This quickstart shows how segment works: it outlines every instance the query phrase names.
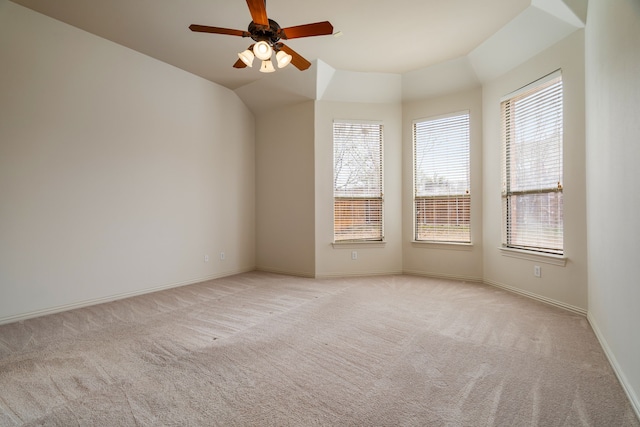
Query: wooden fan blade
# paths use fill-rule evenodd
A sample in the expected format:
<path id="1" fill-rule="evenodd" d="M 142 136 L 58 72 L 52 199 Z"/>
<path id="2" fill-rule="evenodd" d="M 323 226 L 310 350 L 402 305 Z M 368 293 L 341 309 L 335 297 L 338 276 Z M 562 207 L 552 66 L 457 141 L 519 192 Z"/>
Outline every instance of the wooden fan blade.
<path id="1" fill-rule="evenodd" d="M 240 69 L 241 68 L 245 68 L 248 66 L 240 59 L 239 59 L 234 63 L 233 67 L 236 68 Z"/>
<path id="2" fill-rule="evenodd" d="M 231 35 L 245 37 L 249 37 L 252 35 L 248 31 L 244 31 L 232 29 L 200 25 L 193 24 L 189 26 L 189 30 L 196 32 L 200 32 L 220 34 Z"/>
<path id="3" fill-rule="evenodd" d="M 333 27 L 331 23 L 327 21 L 322 21 L 324 22 L 320 22 L 284 28 L 281 31 L 281 38 L 285 39 L 289 39 L 314 36 L 329 35 L 333 33 Z"/>
<path id="4" fill-rule="evenodd" d="M 266 7 L 265 0 L 246 0 L 252 17 L 253 22 L 258 25 L 269 26 L 269 22 L 266 11 Z"/>
<path id="5" fill-rule="evenodd" d="M 302 71 L 308 69 L 311 65 L 311 63 L 296 52 L 292 49 L 285 45 L 279 42 L 280 49 L 293 57 L 291 63 L 297 68 Z"/>

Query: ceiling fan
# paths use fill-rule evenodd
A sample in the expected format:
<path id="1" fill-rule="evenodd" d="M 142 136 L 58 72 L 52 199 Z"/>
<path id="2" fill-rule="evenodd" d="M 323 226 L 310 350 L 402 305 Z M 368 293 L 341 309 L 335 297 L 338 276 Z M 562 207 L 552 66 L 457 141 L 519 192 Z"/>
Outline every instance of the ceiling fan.
<path id="1" fill-rule="evenodd" d="M 271 72 L 276 71 L 271 61 L 272 54 L 276 52 L 276 60 L 278 67 L 282 68 L 290 63 L 300 70 L 305 70 L 309 68 L 311 63 L 281 41 L 290 39 L 333 34 L 333 27 L 330 22 L 326 21 L 284 28 L 281 28 L 277 22 L 267 17 L 266 8 L 266 0 L 246 0 L 252 19 L 247 31 L 193 24 L 188 27 L 191 31 L 247 37 L 252 38 L 256 43 L 252 44 L 248 49 L 238 54 L 239 58 L 232 67 L 239 68 L 252 67 L 254 56 L 262 61 L 260 72 Z"/>

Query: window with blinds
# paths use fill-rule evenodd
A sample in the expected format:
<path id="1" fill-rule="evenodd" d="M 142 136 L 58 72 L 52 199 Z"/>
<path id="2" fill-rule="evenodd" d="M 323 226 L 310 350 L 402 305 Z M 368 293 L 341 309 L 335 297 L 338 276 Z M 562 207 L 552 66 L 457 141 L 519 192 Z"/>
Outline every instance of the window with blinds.
<path id="1" fill-rule="evenodd" d="M 460 112 L 449 115 L 414 121 L 413 126 L 414 150 L 414 189 L 415 241 L 421 241 L 467 243 L 471 242 L 470 225 L 470 159 L 469 112 Z"/>
<path id="2" fill-rule="evenodd" d="M 335 121 L 333 127 L 334 165 L 334 241 L 363 241 L 367 240 L 378 241 L 383 240 L 383 193 L 382 160 L 383 124 L 376 122 L 347 122 Z"/>
<path id="3" fill-rule="evenodd" d="M 561 73 L 557 71 L 505 97 L 501 104 L 503 141 L 502 194 L 503 216 L 503 246 L 513 248 L 555 254 L 563 254 L 563 89 Z"/>

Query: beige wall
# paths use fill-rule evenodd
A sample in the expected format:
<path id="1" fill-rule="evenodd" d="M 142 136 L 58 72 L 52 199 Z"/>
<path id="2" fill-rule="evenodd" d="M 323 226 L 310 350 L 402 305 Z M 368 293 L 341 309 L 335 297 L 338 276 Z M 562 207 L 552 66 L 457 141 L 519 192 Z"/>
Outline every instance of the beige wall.
<path id="1" fill-rule="evenodd" d="M 637 229 L 640 210 L 640 168 L 640 33 L 640 3 L 636 0 L 589 0 L 586 38 L 587 151 L 589 286 L 589 304 L 588 317 L 640 416 L 640 311 L 637 306 L 640 301 L 640 234 Z"/>
<path id="2" fill-rule="evenodd" d="M 258 116 L 256 120 L 256 180 L 257 268 L 261 270 L 311 277 L 315 276 L 314 233 L 314 102 L 310 101 L 291 106 L 279 108 Z"/>
<path id="3" fill-rule="evenodd" d="M 255 264 L 254 201 L 254 117 L 233 92 L 205 80 L 9 2 L 0 0 L 0 205 L 0 322 L 164 287 L 188 283 L 253 269 Z M 219 255 L 223 250 L 227 256 L 221 261 Z"/>
<path id="4" fill-rule="evenodd" d="M 0 287 L 0 323 L 81 305 L 258 268 L 306 276 L 408 273 L 481 280 L 583 312 L 588 308 L 589 319 L 636 407 L 640 409 L 640 340 L 636 331 L 640 316 L 635 304 L 640 300 L 639 241 L 634 229 L 640 207 L 637 187 L 640 158 L 640 84 L 640 6 L 637 0 L 590 0 L 586 32 L 579 31 L 479 89 L 423 99 L 411 97 L 425 89 L 419 72 L 408 78 L 369 75 L 360 81 L 358 73 L 342 73 L 317 100 L 264 112 L 256 120 L 234 93 L 212 83 L 9 2 L 0 0 Z M 546 263 L 544 258 L 524 259 L 504 256 L 499 249 L 501 236 L 499 98 L 558 68 L 563 70 L 565 89 L 565 267 Z M 472 247 L 454 251 L 441 246 L 412 244 L 412 200 L 411 120 L 466 109 L 471 109 L 473 198 Z M 333 119 L 381 120 L 385 126 L 385 244 L 333 247 L 332 126 Z M 533 277 L 533 265 L 542 266 L 542 278 Z M 382 91 L 371 87 L 388 80 Z M 585 67 L 587 103 L 585 132 Z M 609 209 L 622 201 L 622 209 Z"/>
<path id="5" fill-rule="evenodd" d="M 478 88 L 449 95 L 403 104 L 403 187 L 404 193 L 403 210 L 403 271 L 413 274 L 481 281 L 482 277 L 482 122 L 482 88 Z M 462 245 L 419 243 L 414 243 L 413 180 L 413 142 L 412 125 L 414 120 L 437 116 L 461 111 L 470 111 L 470 157 L 471 179 L 471 245 Z"/>
<path id="6" fill-rule="evenodd" d="M 344 275 L 389 274 L 402 272 L 402 253 L 401 248 L 402 212 L 401 105 L 396 103 L 354 103 L 323 101 L 317 101 L 315 119 L 315 203 L 316 207 L 315 238 L 316 275 L 322 277 Z M 384 127 L 383 144 L 384 227 L 385 243 L 333 245 L 333 122 L 337 119 L 366 120 L 382 121 Z M 357 251 L 357 261 L 351 258 L 352 251 Z"/>
<path id="7" fill-rule="evenodd" d="M 640 206 L 638 164 L 640 160 L 640 4 L 635 0 L 590 0 L 587 26 L 479 89 L 420 99 L 427 85 L 438 86 L 421 78 L 436 70 L 421 70 L 406 77 L 332 71 L 319 100 L 262 112 L 257 121 L 233 92 L 185 72 L 11 3 L 0 0 L 0 297 L 0 323 L 82 305 L 259 268 L 304 276 L 321 276 L 410 273 L 484 281 L 579 311 L 585 311 L 634 405 L 640 412 L 640 340 L 638 336 L 640 289 L 640 246 L 635 227 Z M 565 86 L 565 266 L 550 264 L 541 257 L 530 259 L 507 257 L 499 250 L 501 232 L 499 98 L 561 67 Z M 441 245 L 413 245 L 411 120 L 466 109 L 471 111 L 472 141 L 472 246 L 456 251 Z M 332 123 L 334 119 L 381 120 L 385 127 L 385 244 L 333 246 Z M 464 87 L 476 84 L 472 75 L 463 73 Z M 533 265 L 542 266 L 542 278 L 533 277 Z M 585 134 L 585 67 L 587 104 Z"/>
<path id="8" fill-rule="evenodd" d="M 584 31 L 580 30 L 501 77 L 483 86 L 483 240 L 484 278 L 486 282 L 554 302 L 576 311 L 587 312 L 587 277 L 586 224 L 584 86 Z M 566 266 L 548 264 L 544 257 L 539 257 L 535 260 L 507 257 L 498 249 L 501 245 L 501 175 L 500 98 L 553 71 L 562 68 L 564 91 L 564 236 Z M 538 278 L 533 275 L 534 264 L 541 266 L 542 277 Z"/>

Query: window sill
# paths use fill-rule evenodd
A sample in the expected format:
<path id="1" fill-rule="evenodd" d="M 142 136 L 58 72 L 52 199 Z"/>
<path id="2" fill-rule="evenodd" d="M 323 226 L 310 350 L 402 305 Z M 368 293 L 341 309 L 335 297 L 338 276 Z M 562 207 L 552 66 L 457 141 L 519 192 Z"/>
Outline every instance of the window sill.
<path id="1" fill-rule="evenodd" d="M 564 267 L 566 265 L 567 259 L 564 255 L 555 255 L 551 254 L 539 253 L 528 251 L 504 247 L 497 248 L 500 250 L 503 256 L 550 264 Z"/>
<path id="2" fill-rule="evenodd" d="M 333 249 L 347 249 L 360 248 L 364 246 L 372 248 L 380 248 L 385 247 L 387 241 L 351 241 L 347 242 L 332 242 Z"/>
<path id="3" fill-rule="evenodd" d="M 446 242 L 424 241 L 414 241 L 410 242 L 412 246 L 418 248 L 441 249 L 450 250 L 465 251 L 469 251 L 473 250 L 473 243 L 462 243 Z"/>

